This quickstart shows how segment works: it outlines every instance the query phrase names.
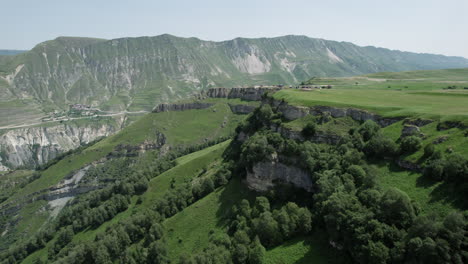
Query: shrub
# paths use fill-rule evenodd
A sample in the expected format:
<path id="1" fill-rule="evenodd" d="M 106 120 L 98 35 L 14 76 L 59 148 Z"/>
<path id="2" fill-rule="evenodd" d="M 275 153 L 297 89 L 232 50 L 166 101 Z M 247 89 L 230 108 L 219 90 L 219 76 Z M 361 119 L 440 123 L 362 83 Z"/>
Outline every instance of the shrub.
<path id="1" fill-rule="evenodd" d="M 392 140 L 390 138 L 386 138 L 386 137 L 379 133 L 373 137 L 372 138 L 372 139 L 368 141 L 365 147 L 365 151 L 368 156 L 379 157 L 390 157 L 394 156 L 397 152 L 398 147 L 396 143 Z"/>
<path id="2" fill-rule="evenodd" d="M 362 124 L 358 130 L 358 131 L 362 136 L 365 141 L 367 141 L 369 140 L 377 134 L 380 129 L 380 127 L 378 124 L 371 120 L 367 120 Z"/>
<path id="3" fill-rule="evenodd" d="M 423 157 L 426 158 L 431 157 L 434 153 L 435 152 L 435 148 L 433 144 L 431 143 L 427 144 L 424 149 L 424 153 Z"/>
<path id="4" fill-rule="evenodd" d="M 305 127 L 304 127 L 302 131 L 302 135 L 306 137 L 311 137 L 315 135 L 316 131 L 316 126 L 315 122 L 311 122 L 307 123 Z"/>
<path id="5" fill-rule="evenodd" d="M 417 136 L 406 136 L 408 137 L 404 137 L 401 141 L 401 145 L 400 145 L 402 153 L 412 153 L 416 151 L 422 147 L 422 139 Z"/>
<path id="6" fill-rule="evenodd" d="M 422 173 L 426 176 L 438 181 L 443 180 L 445 161 L 446 160 L 440 159 L 431 159 L 431 160 L 427 162 Z"/>

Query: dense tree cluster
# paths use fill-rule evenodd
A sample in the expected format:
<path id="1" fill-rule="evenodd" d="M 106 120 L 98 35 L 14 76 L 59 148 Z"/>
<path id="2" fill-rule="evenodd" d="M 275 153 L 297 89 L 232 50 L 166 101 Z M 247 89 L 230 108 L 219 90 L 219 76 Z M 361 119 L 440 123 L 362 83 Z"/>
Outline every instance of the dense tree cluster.
<path id="1" fill-rule="evenodd" d="M 94 241 L 90 243 L 82 243 L 76 244 L 70 243 L 57 255 L 53 255 L 53 259 L 49 253 L 49 259 L 54 260 L 58 263 L 94 263 L 98 264 L 111 263 L 168 263 L 166 242 L 164 236 L 164 227 L 160 224 L 163 218 L 158 214 L 151 211 L 147 211 L 132 216 L 108 228 L 105 233 L 98 233 Z M 138 242 L 133 250 L 128 247 Z M 63 235 L 60 234 L 57 243 Z"/>
<path id="2" fill-rule="evenodd" d="M 314 213 L 314 226 L 325 227 L 332 245 L 338 250 L 349 255 L 356 263 L 400 263 L 404 262 L 419 263 L 462 263 L 468 261 L 467 217 L 457 211 L 444 218 L 419 215 L 419 206 L 402 191 L 395 188 L 383 189 L 378 185 L 376 172 L 367 165 L 367 159 L 398 158 L 398 155 L 414 152 L 421 148 L 421 140 L 416 136 L 409 136 L 402 139 L 399 145 L 380 131 L 380 127 L 374 121 L 366 121 L 359 127 L 350 130 L 348 135 L 336 146 L 314 144 L 308 141 L 300 143 L 290 141 L 269 130 L 267 126 L 254 132 L 250 130 L 240 130 L 249 137 L 238 149 L 237 154 L 243 167 L 249 168 L 257 162 L 274 159 L 284 163 L 292 163 L 309 171 L 315 184 L 313 202 L 309 204 Z M 468 170 L 467 161 L 459 154 L 442 155 L 431 147 L 425 147 L 425 154 L 429 157 L 425 167 L 425 174 L 438 179 L 445 179 L 465 185 Z M 266 233 L 255 233 L 266 247 L 274 245 L 280 235 L 274 231 L 278 220 L 271 215 L 264 215 L 268 221 L 261 222 L 263 228 L 270 228 Z M 255 226 L 244 224 L 250 230 L 255 230 Z M 245 205 L 240 207 L 239 212 L 244 212 Z M 260 118 L 252 118 L 249 120 L 263 120 Z M 242 128 L 249 128 L 248 124 Z"/>
<path id="3" fill-rule="evenodd" d="M 428 157 L 424 164 L 424 169 L 423 171 L 424 175 L 428 177 L 437 181 L 443 181 L 454 185 L 455 189 L 462 193 L 468 193 L 468 161 L 465 157 L 460 154 L 456 153 L 451 153 L 446 155 L 439 151 L 435 151 L 432 147 L 425 147 L 425 156 L 429 156 Z M 468 199 L 465 195 L 464 203 L 468 206 Z"/>
<path id="4" fill-rule="evenodd" d="M 210 245 L 204 249 L 202 253 L 194 255 L 182 255 L 179 261 L 184 264 L 225 263 L 247 263 L 256 264 L 263 263 L 265 252 L 265 247 L 272 247 L 280 244 L 284 241 L 300 234 L 305 235 L 311 231 L 312 227 L 312 215 L 308 209 L 304 207 L 300 207 L 291 201 L 277 209 L 272 210 L 268 198 L 259 195 L 251 208 L 249 200 L 243 200 L 232 208 L 229 229 L 226 234 L 213 234 L 210 238 Z"/>

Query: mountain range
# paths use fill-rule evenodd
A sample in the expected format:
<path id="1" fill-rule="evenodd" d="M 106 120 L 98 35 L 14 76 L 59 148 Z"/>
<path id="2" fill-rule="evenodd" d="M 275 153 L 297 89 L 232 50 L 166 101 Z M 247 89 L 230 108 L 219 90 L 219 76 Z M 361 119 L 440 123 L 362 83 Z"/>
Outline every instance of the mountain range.
<path id="1" fill-rule="evenodd" d="M 210 87 L 224 86 L 229 87 L 238 86 L 278 84 L 295 84 L 316 76 L 347 76 L 386 71 L 419 70 L 468 67 L 468 58 L 405 52 L 373 47 L 361 47 L 348 42 L 339 42 L 293 35 L 271 38 L 258 38 L 254 39 L 240 38 L 220 42 L 206 41 L 195 38 L 182 38 L 166 34 L 153 37 L 123 38 L 110 40 L 75 37 L 61 37 L 38 44 L 32 50 L 12 56 L 0 56 L 0 110 L 15 108 L 30 118 L 36 118 L 42 114 L 68 109 L 68 105 L 77 103 L 90 105 L 106 111 L 127 111 L 150 110 L 158 103 L 187 97 L 195 91 Z M 2 117 L 0 123 L 13 123 Z"/>

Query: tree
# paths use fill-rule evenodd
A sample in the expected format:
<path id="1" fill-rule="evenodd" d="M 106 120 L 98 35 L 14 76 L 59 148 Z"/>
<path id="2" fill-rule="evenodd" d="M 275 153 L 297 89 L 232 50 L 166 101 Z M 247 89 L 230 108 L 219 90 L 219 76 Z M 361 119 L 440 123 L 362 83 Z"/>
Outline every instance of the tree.
<path id="1" fill-rule="evenodd" d="M 74 234 L 73 230 L 71 226 L 67 226 L 69 227 L 64 228 L 59 232 L 57 240 L 55 244 L 61 249 L 62 248 L 66 245 L 72 241 Z"/>
<path id="2" fill-rule="evenodd" d="M 303 136 L 307 137 L 311 137 L 315 135 L 316 131 L 316 125 L 314 121 L 310 121 L 312 122 L 308 122 L 301 132 Z"/>
<path id="3" fill-rule="evenodd" d="M 365 142 L 366 141 L 370 140 L 373 136 L 375 136 L 380 129 L 380 127 L 378 124 L 371 120 L 367 120 L 359 127 L 358 131 L 362 136 Z"/>
<path id="4" fill-rule="evenodd" d="M 265 212 L 260 215 L 260 217 L 253 220 L 253 224 L 254 226 L 255 232 L 259 237 L 263 244 L 267 246 L 272 246 L 276 244 L 281 241 L 281 236 L 278 224 L 276 220 L 272 216 L 271 212 Z"/>
<path id="5" fill-rule="evenodd" d="M 235 263 L 241 264 L 246 263 L 249 257 L 249 251 L 247 246 L 243 244 L 236 244 L 234 248 L 233 256 L 234 256 Z"/>
<path id="6" fill-rule="evenodd" d="M 461 154 L 455 153 L 451 153 L 453 154 L 448 155 L 446 159 L 444 170 L 447 179 L 453 182 L 462 182 L 468 178 L 468 162 Z"/>
<path id="7" fill-rule="evenodd" d="M 427 144 L 424 148 L 424 153 L 423 157 L 425 158 L 429 158 L 430 157 L 434 154 L 435 150 L 434 144 L 431 143 Z"/>
<path id="8" fill-rule="evenodd" d="M 423 174 L 426 176 L 438 181 L 443 180 L 444 176 L 445 159 L 432 159 L 428 161 L 427 161 L 424 167 Z"/>
<path id="9" fill-rule="evenodd" d="M 150 244 L 149 248 L 148 249 L 147 263 L 150 264 L 160 264 L 169 263 L 169 261 L 167 255 L 167 248 L 165 244 L 165 243 L 160 240 L 159 240 Z"/>
<path id="10" fill-rule="evenodd" d="M 258 236 L 256 236 L 251 246 L 249 254 L 249 263 L 252 264 L 259 264 L 263 263 L 263 261 L 266 251 L 262 244 L 261 244 L 259 239 Z"/>
<path id="11" fill-rule="evenodd" d="M 247 199 L 243 199 L 240 204 L 238 210 L 239 210 L 239 214 L 247 219 L 250 219 L 251 217 L 251 211 L 250 204 Z"/>
<path id="12" fill-rule="evenodd" d="M 103 244 L 99 244 L 97 248 L 93 253 L 94 262 L 97 264 L 110 264 L 112 263 L 111 258 L 107 249 Z"/>
<path id="13" fill-rule="evenodd" d="M 376 242 L 370 241 L 368 245 L 368 253 L 369 251 L 368 259 L 368 263 L 385 264 L 389 258 L 389 249 L 381 242 Z"/>
<path id="14" fill-rule="evenodd" d="M 352 166 L 348 167 L 347 172 L 349 173 L 353 176 L 356 187 L 362 185 L 366 176 L 366 173 L 362 167 L 358 165 L 350 165 Z"/>
<path id="15" fill-rule="evenodd" d="M 396 188 L 391 188 L 386 191 L 381 200 L 381 213 L 383 217 L 385 223 L 391 225 L 393 224 L 398 227 L 408 227 L 413 221 L 415 217 L 415 213 L 410 199 L 407 194 L 403 192 Z"/>
<path id="16" fill-rule="evenodd" d="M 368 155 L 368 156 L 381 157 L 389 157 L 394 156 L 397 152 L 398 147 L 397 146 L 395 142 L 391 139 L 386 137 L 382 134 L 378 133 L 370 139 L 367 143 L 365 147 L 365 150 Z"/>
<path id="17" fill-rule="evenodd" d="M 203 196 L 204 196 L 210 193 L 214 190 L 214 183 L 210 176 L 204 179 L 202 183 Z"/>
<path id="18" fill-rule="evenodd" d="M 270 211 L 270 204 L 267 198 L 263 196 L 260 196 L 256 198 L 253 209 L 252 210 L 252 215 L 253 217 L 257 217 L 260 216 L 261 213 L 268 212 Z"/>
<path id="19" fill-rule="evenodd" d="M 414 136 L 408 136 L 404 137 L 401 141 L 401 149 L 402 153 L 412 153 L 416 151 L 422 147 L 422 141 L 420 137 L 416 136 L 412 135 Z"/>

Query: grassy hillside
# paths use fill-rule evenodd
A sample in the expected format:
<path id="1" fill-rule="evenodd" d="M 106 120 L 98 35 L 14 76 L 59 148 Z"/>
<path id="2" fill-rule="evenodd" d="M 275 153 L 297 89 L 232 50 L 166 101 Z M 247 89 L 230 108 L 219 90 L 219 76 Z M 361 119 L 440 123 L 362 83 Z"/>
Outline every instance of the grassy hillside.
<path id="1" fill-rule="evenodd" d="M 208 142 L 231 135 L 237 125 L 245 116 L 233 114 L 227 104 L 228 100 L 210 100 L 216 104 L 207 109 L 176 112 L 151 113 L 139 119 L 118 133 L 103 140 L 85 149 L 76 152 L 60 160 L 55 164 L 40 172 L 39 178 L 12 193 L 0 206 L 8 207 L 28 201 L 38 193 L 58 184 L 65 178 L 71 175 L 88 164 L 95 162 L 107 156 L 119 146 L 140 146 L 146 144 L 164 144 L 164 148 L 181 149 Z M 5 237 L 4 243 L 23 237 L 27 237 L 38 229 L 47 218 L 19 217 L 16 225 L 18 229 L 11 227 Z M 17 215 L 28 213 L 32 216 L 37 211 L 45 211 L 44 203 L 33 202 L 30 207 L 22 207 Z M 165 142 L 157 142 L 161 140 L 161 133 L 164 137 Z M 19 230 L 22 225 L 30 228 Z M 40 214 L 48 215 L 48 210 Z M 149 161 L 153 158 L 148 156 Z"/>

